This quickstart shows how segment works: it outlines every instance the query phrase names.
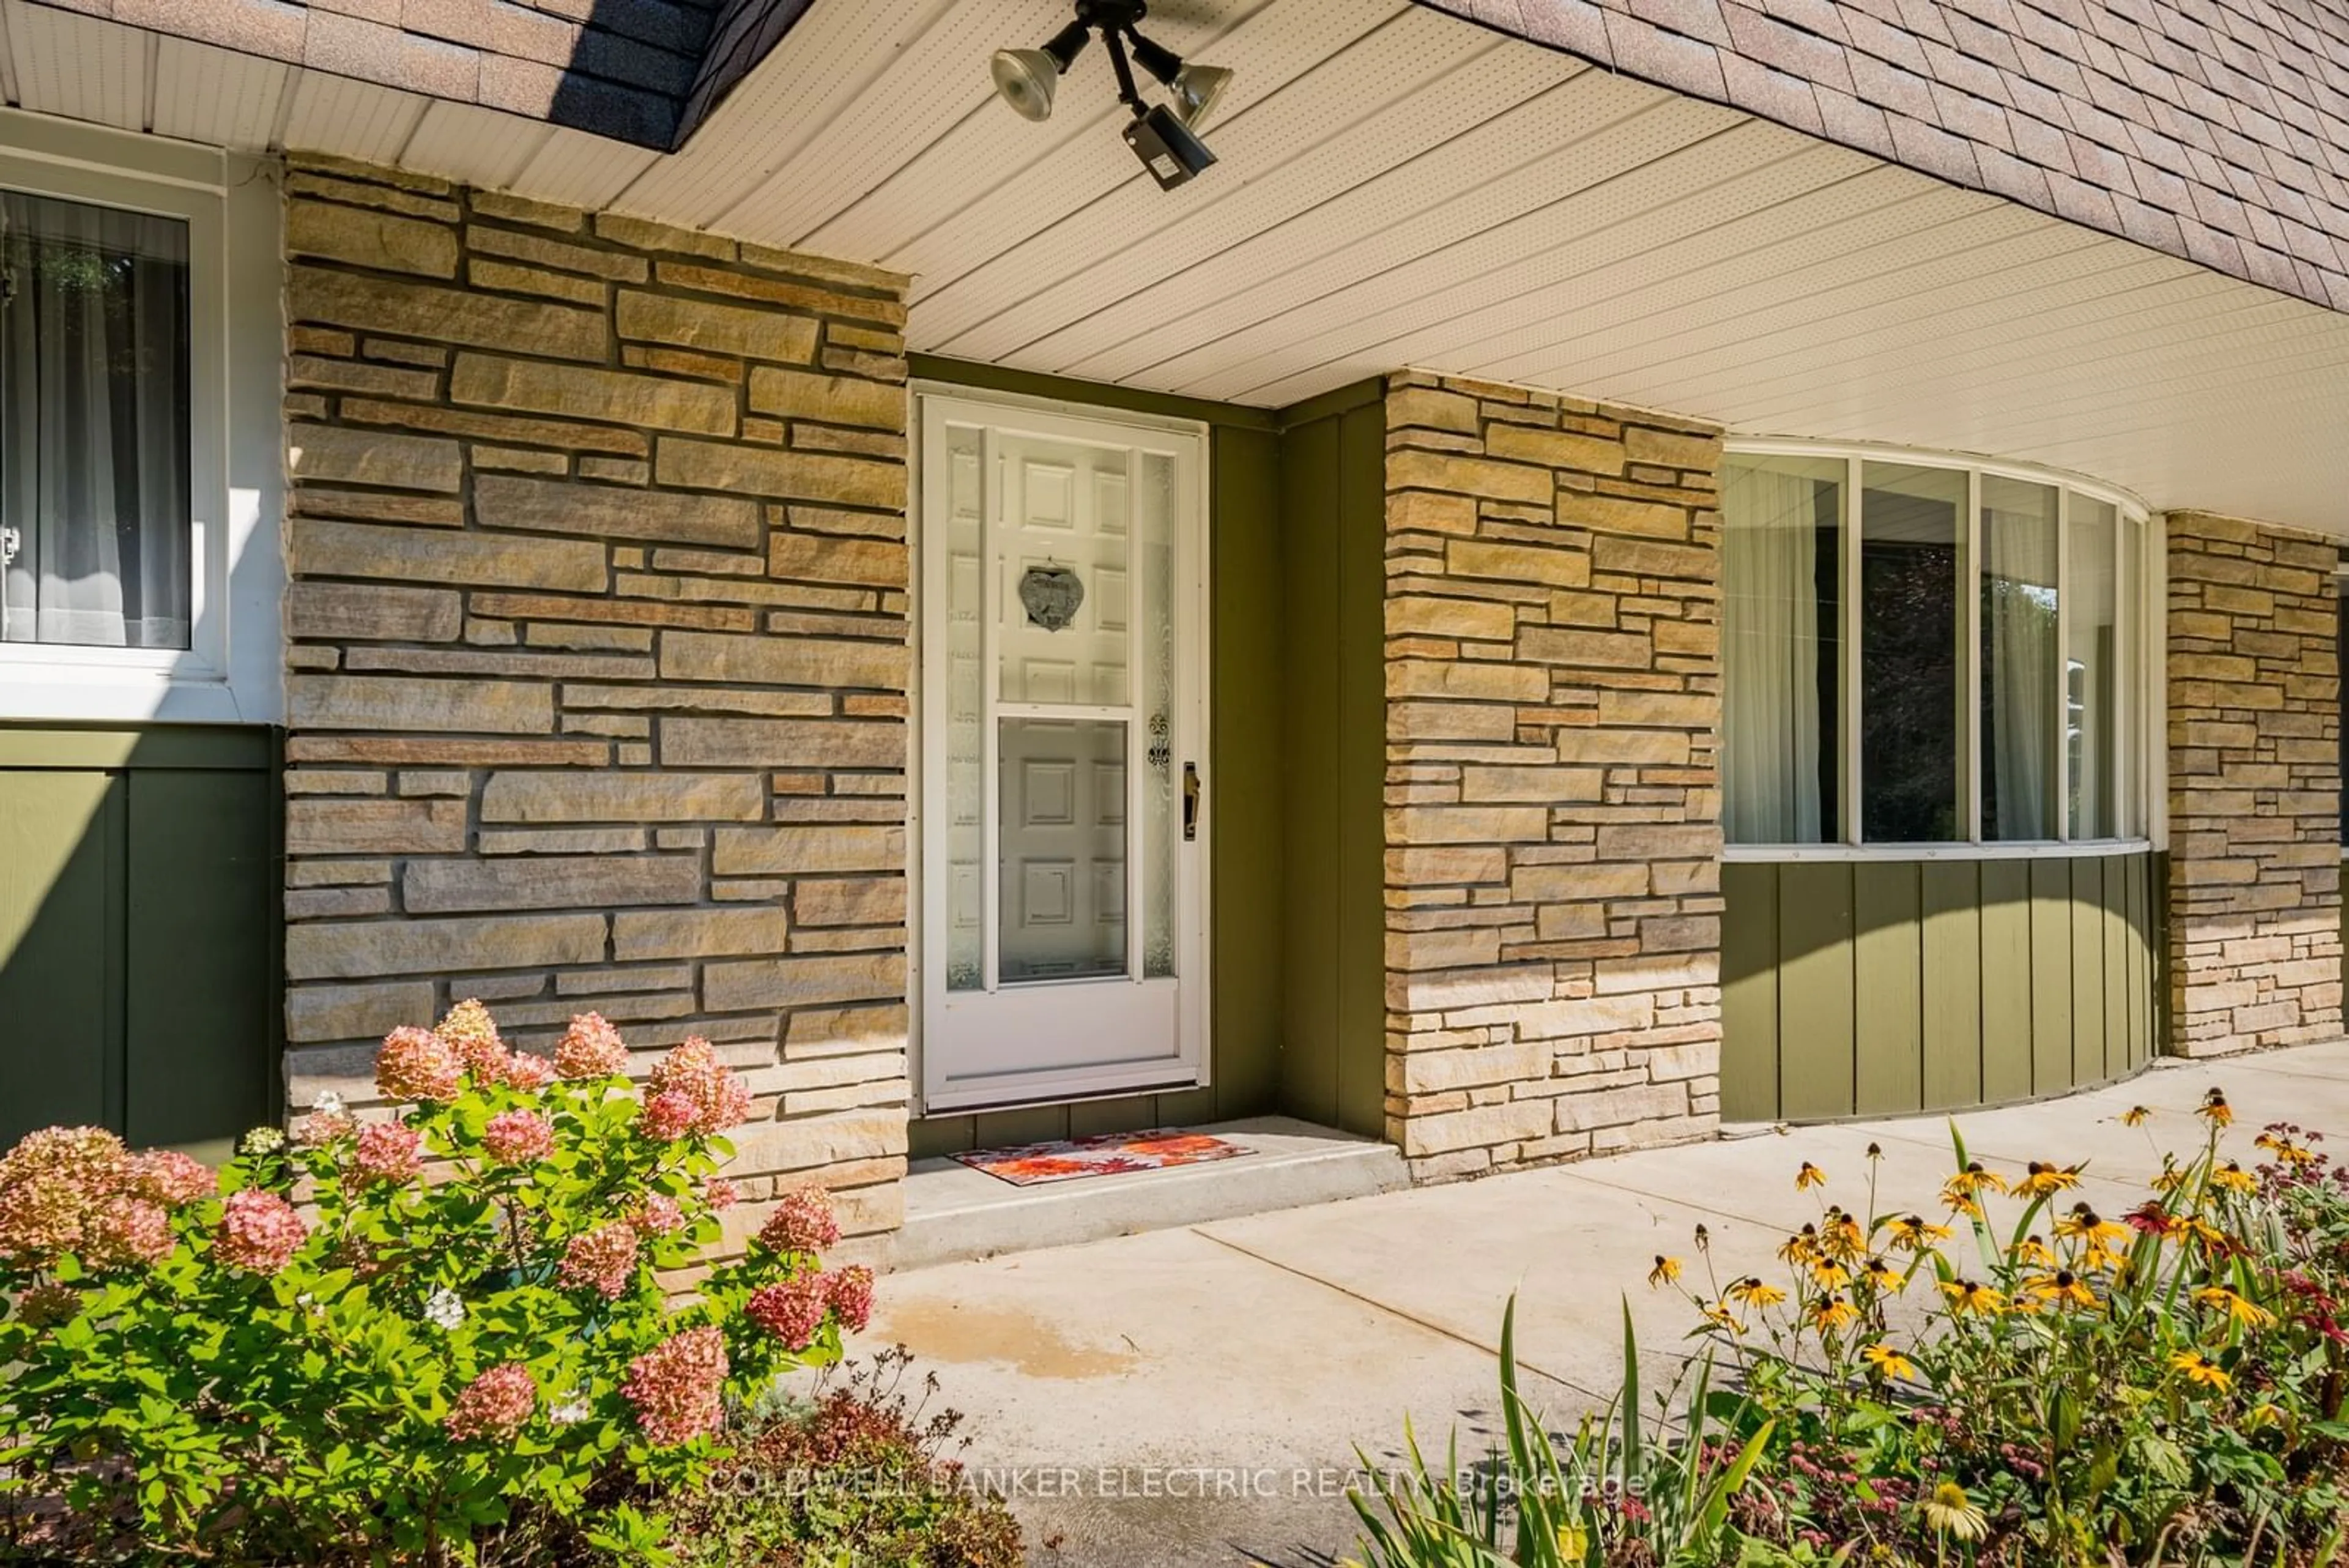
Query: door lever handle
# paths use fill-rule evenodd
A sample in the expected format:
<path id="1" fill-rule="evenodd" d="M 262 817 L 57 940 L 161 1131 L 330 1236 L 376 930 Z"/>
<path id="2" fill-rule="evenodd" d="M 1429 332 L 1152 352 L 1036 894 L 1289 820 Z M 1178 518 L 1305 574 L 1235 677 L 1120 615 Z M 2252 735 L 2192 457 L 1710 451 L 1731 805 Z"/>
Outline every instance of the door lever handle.
<path id="1" fill-rule="evenodd" d="M 1186 761 L 1184 765 L 1184 779 L 1183 836 L 1185 841 L 1195 841 L 1201 789 L 1197 766 L 1195 762 Z"/>

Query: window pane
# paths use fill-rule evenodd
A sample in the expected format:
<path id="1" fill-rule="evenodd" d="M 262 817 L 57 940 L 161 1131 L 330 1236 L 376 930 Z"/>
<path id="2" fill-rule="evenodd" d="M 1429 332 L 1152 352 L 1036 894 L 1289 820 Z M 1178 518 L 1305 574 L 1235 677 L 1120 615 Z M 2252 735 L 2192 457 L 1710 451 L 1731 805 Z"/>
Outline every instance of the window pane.
<path id="1" fill-rule="evenodd" d="M 0 192 L 0 269 L 5 269 L 5 305 L 0 305 L 0 640 L 181 649 L 191 644 L 187 228 L 181 221 L 13 192 Z"/>
<path id="2" fill-rule="evenodd" d="M 1960 603 L 1967 477 L 1962 471 L 1868 462 L 1863 472 L 1860 623 L 1862 832 L 1873 843 L 1948 842 L 1963 836 L 1960 788 L 1962 751 Z"/>
<path id="3" fill-rule="evenodd" d="M 2054 839 L 2057 733 L 2057 492 L 2054 487 L 1984 474 L 1982 483 L 1982 539 L 1984 556 L 1982 587 L 1982 830 L 1984 840 Z"/>
<path id="4" fill-rule="evenodd" d="M 2069 835 L 2076 839 L 2116 836 L 2119 780 L 2117 728 L 2119 660 L 2115 550 L 2117 518 L 2116 507 L 2075 493 L 2070 498 L 2067 527 L 2065 708 L 2068 784 L 2067 819 Z"/>
<path id="5" fill-rule="evenodd" d="M 1837 521 L 1846 465 L 1841 460 L 1756 456 L 1729 460 L 1723 476 L 1724 812 L 1728 841 L 1752 844 L 1813 843 L 1837 838 L 1840 568 Z"/>

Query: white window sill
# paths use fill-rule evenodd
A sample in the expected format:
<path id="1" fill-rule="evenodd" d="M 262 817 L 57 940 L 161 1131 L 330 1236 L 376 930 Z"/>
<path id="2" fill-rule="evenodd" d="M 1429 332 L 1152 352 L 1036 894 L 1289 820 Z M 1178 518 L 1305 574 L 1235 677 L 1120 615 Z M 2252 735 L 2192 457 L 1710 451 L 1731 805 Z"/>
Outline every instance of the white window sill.
<path id="1" fill-rule="evenodd" d="M 2060 859 L 2134 855 L 2150 852 L 2155 846 L 2147 838 L 2125 838 L 2060 842 L 1888 844 L 1854 846 L 1842 844 L 1733 845 L 1724 847 L 1723 857 L 1728 863 L 1837 862 L 1869 861 L 1890 862 Z"/>
<path id="2" fill-rule="evenodd" d="M 226 680 L 176 677 L 169 671 L 87 664 L 0 669 L 0 722 L 19 722 L 251 723 L 274 722 L 274 703 L 252 701 Z"/>

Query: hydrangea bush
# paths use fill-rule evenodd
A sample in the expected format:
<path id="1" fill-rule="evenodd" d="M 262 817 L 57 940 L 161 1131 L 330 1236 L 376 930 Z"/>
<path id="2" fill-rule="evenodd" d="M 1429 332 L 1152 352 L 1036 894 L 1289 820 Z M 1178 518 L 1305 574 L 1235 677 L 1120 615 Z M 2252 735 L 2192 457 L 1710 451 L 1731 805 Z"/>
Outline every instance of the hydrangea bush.
<path id="1" fill-rule="evenodd" d="M 750 1096 L 705 1040 L 689 1039 L 660 1058 L 640 1095 L 625 1075 L 630 1055 L 617 1031 L 595 1013 L 576 1017 L 552 1058 L 508 1050 L 485 1008 L 467 1001 L 433 1029 L 395 1029 L 377 1060 L 381 1096 L 410 1108 L 364 1121 L 326 1096 L 288 1137 L 260 1128 L 219 1173 L 173 1152 L 134 1154 L 101 1129 L 47 1128 L 0 1158 L 0 1502 L 19 1532 L 38 1519 L 47 1549 L 324 1563 L 469 1561 L 477 1540 L 518 1520 L 562 1519 L 616 1553 L 653 1556 L 661 1527 L 622 1500 L 691 1489 L 726 1452 L 726 1410 L 792 1368 L 830 1362 L 871 1312 L 871 1272 L 821 1265 L 839 1231 L 821 1190 L 787 1194 L 743 1256 L 709 1271 L 682 1302 L 671 1293 L 711 1251 L 734 1189 L 718 1175 Z"/>

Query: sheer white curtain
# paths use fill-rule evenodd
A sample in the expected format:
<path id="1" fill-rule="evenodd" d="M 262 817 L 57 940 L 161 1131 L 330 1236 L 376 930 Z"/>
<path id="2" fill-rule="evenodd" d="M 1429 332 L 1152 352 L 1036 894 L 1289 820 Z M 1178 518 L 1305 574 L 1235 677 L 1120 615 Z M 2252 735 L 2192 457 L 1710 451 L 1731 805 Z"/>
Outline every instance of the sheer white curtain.
<path id="1" fill-rule="evenodd" d="M 1725 474 L 1723 495 L 1724 826 L 1730 842 L 1759 844 L 1817 842 L 1822 836 L 1820 778 L 1819 638 L 1816 577 L 1817 482 L 1754 464 L 1732 464 Z"/>
<path id="2" fill-rule="evenodd" d="M 1984 546 L 1982 653 L 1989 712 L 1985 768 L 1991 791 L 1982 829 L 1986 839 L 2020 840 L 2055 837 L 2054 806 L 2059 688 L 2056 636 L 2056 526 L 2054 493 L 2048 488 L 1987 475 L 1982 482 L 1982 536 Z"/>
<path id="3" fill-rule="evenodd" d="M 178 221 L 42 197 L 0 192 L 0 253 L 8 293 L 0 312 L 0 525 L 16 529 L 16 554 L 0 576 L 0 639 L 12 641 L 168 649 L 191 645 L 190 514 L 188 489 L 187 254 L 185 225 Z"/>

